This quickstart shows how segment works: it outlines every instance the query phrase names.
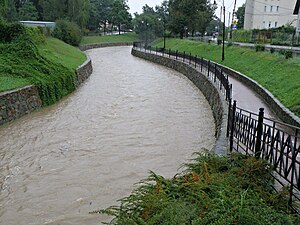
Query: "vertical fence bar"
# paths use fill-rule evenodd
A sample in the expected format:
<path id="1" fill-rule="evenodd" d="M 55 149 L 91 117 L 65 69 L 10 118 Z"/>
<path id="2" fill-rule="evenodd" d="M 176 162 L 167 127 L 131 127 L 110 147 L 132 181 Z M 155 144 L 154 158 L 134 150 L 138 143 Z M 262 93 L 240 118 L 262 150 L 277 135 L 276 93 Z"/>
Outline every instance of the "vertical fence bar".
<path id="1" fill-rule="evenodd" d="M 217 65 L 215 63 L 215 67 L 214 80 L 214 84 L 216 82 L 216 78 L 217 70 Z"/>
<path id="2" fill-rule="evenodd" d="M 183 53 L 183 63 L 185 60 L 185 50 Z"/>
<path id="3" fill-rule="evenodd" d="M 197 66 L 197 55 L 195 55 L 194 62 L 195 60 L 195 64 L 194 65 L 196 69 Z"/>
<path id="4" fill-rule="evenodd" d="M 203 65 L 203 57 L 201 57 L 201 71 L 202 73 Z"/>
<path id="5" fill-rule="evenodd" d="M 169 47 L 169 59 L 171 56 L 171 49 Z"/>
<path id="6" fill-rule="evenodd" d="M 291 176 L 290 191 L 289 189 L 290 193 L 288 194 L 290 194 L 289 199 L 289 206 L 292 206 L 293 198 L 294 179 L 294 175 L 296 167 L 297 151 L 297 149 L 298 129 L 296 129 L 295 134 L 294 144 L 292 153 L 293 155 L 292 154 L 291 172 Z"/>
<path id="7" fill-rule="evenodd" d="M 178 58 L 178 50 L 176 50 L 176 61 Z"/>
<path id="8" fill-rule="evenodd" d="M 257 126 L 257 133 L 255 149 L 255 156 L 258 160 L 259 159 L 261 152 L 261 144 L 263 143 L 261 143 L 263 128 L 263 122 L 264 112 L 264 108 L 260 108 L 259 110 L 259 114 Z"/>
<path id="9" fill-rule="evenodd" d="M 207 74 L 208 78 L 210 74 L 210 59 L 208 62 L 208 76 Z"/>
<path id="10" fill-rule="evenodd" d="M 230 119 L 231 123 L 230 136 L 230 152 L 234 151 L 233 150 L 233 140 L 234 136 L 235 124 L 236 105 L 236 101 L 235 99 L 232 107 L 231 121 Z"/>
<path id="11" fill-rule="evenodd" d="M 191 64 L 191 53 L 190 51 L 189 58 L 189 64 Z"/>
<path id="12" fill-rule="evenodd" d="M 231 114 L 230 115 L 231 111 L 232 99 L 230 99 L 229 102 L 228 111 L 227 126 L 227 135 L 226 135 L 228 139 L 230 132 L 230 128 Z"/>

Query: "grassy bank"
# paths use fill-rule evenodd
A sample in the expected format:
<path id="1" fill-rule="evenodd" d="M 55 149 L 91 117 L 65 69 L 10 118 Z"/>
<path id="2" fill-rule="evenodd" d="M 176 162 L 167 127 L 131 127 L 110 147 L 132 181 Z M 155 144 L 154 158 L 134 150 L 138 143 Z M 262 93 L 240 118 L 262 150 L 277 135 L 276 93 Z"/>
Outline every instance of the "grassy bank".
<path id="1" fill-rule="evenodd" d="M 194 55 L 196 55 L 218 62 L 238 71 L 255 80 L 267 89 L 288 108 L 300 117 L 300 57 L 294 57 L 296 58 L 286 60 L 282 55 L 276 53 L 271 55 L 269 52 L 256 52 L 252 49 L 230 46 L 231 47 L 225 46 L 225 61 L 221 63 L 221 46 L 216 45 L 185 40 L 175 39 L 167 39 L 167 47 L 176 50 L 190 52 Z M 162 47 L 162 42 L 158 42 L 158 47 Z"/>
<path id="2" fill-rule="evenodd" d="M 201 154 L 199 153 L 192 163 L 186 165 L 186 170 L 181 174 L 176 175 L 173 179 L 167 179 L 152 172 L 146 180 L 142 181 L 138 188 L 128 197 L 121 199 L 121 206 L 111 207 L 107 209 L 94 212 L 95 213 L 102 213 L 114 216 L 110 224 L 146 224 L 144 225 L 164 224 L 169 225 L 178 224 L 207 225 L 205 224 L 218 225 L 251 225 L 282 224 L 291 225 L 300 223 L 299 216 L 290 213 L 287 206 L 288 196 L 286 190 L 279 193 L 274 193 L 271 187 L 273 180 L 271 174 L 272 167 L 264 161 L 259 160 L 239 154 L 233 154 L 230 156 L 219 156 L 211 154 Z"/>
<path id="3" fill-rule="evenodd" d="M 70 46 L 59 40 L 52 38 L 46 38 L 38 28 L 26 28 L 19 24 L 0 24 L 1 35 L 0 40 L 0 92 L 10 90 L 30 84 L 34 84 L 38 86 L 41 97 L 44 105 L 48 105 L 53 103 L 74 90 L 74 83 L 75 69 L 86 60 L 86 55 L 76 48 Z"/>
<path id="4" fill-rule="evenodd" d="M 138 35 L 134 33 L 125 33 L 127 34 L 115 35 L 95 36 L 84 36 L 81 43 L 82 45 L 87 44 L 103 43 L 110 42 L 115 42 L 113 43 L 120 42 L 131 42 L 138 41 Z"/>

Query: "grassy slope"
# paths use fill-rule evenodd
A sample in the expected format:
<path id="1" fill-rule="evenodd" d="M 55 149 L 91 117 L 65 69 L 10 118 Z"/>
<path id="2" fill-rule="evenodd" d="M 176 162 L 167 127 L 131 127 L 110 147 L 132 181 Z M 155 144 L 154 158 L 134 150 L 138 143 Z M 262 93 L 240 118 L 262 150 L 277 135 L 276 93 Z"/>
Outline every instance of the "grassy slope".
<path id="1" fill-rule="evenodd" d="M 223 64 L 240 72 L 255 80 L 267 89 L 286 106 L 296 113 L 299 117 L 300 113 L 300 58 L 298 57 L 287 60 L 281 55 L 277 54 L 271 54 L 268 52 L 256 52 L 250 48 L 230 47 L 225 46 L 225 60 Z M 221 63 L 221 47 L 219 46 L 185 40 L 175 39 L 167 39 L 167 47 L 176 50 L 190 52 L 199 56 Z M 162 47 L 161 41 L 157 46 Z"/>
<path id="2" fill-rule="evenodd" d="M 58 39 L 52 38 L 47 38 L 45 44 L 38 44 L 38 48 L 41 55 L 52 62 L 60 64 L 70 69 L 74 70 L 86 60 L 86 55 L 76 48 L 66 44 Z M 31 84 L 29 79 L 17 77 L 14 77 L 9 74 L 6 75 L 0 74 L 0 92 L 6 91 L 25 86 Z M 21 64 L 23 59 L 20 59 Z"/>
<path id="3" fill-rule="evenodd" d="M 116 35 L 98 36 L 85 36 L 82 41 L 81 44 L 92 44 L 97 43 L 114 42 L 131 42 L 138 41 L 138 37 L 137 34 L 133 33 L 125 33 L 127 34 Z"/>

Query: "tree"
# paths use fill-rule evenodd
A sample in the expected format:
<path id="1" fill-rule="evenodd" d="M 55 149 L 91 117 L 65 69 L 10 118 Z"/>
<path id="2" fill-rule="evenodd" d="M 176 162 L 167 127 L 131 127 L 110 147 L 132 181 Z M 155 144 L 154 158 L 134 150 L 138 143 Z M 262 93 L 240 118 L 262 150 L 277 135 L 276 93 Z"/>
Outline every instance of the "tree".
<path id="1" fill-rule="evenodd" d="M 103 28 L 105 34 L 107 27 L 107 25 L 111 20 L 112 0 L 91 0 L 90 5 L 89 19 L 88 24 L 88 28 L 92 30 L 95 30 L 101 25 Z"/>
<path id="2" fill-rule="evenodd" d="M 7 21 L 12 22 L 16 21 L 18 17 L 14 0 L 7 0 L 6 3 L 5 9 L 5 13 L 4 15 L 6 16 L 4 16 Z"/>
<path id="3" fill-rule="evenodd" d="M 242 6 L 238 8 L 237 13 L 236 13 L 238 21 L 237 23 L 237 27 L 238 29 L 242 29 L 244 26 L 245 9 L 245 4 L 242 5 Z"/>
<path id="4" fill-rule="evenodd" d="M 129 27 L 131 26 L 131 22 L 132 18 L 130 13 L 128 12 L 129 8 L 126 1 L 124 0 L 115 0 L 112 5 L 111 18 L 112 16 L 112 24 L 116 25 L 118 26 L 119 34 L 121 34 L 121 30 L 122 26 Z"/>
<path id="5" fill-rule="evenodd" d="M 38 13 L 36 8 L 33 3 L 34 2 L 28 1 L 27 0 L 21 8 L 20 7 L 19 14 L 19 19 L 22 20 L 37 20 L 38 18 Z"/>
<path id="6" fill-rule="evenodd" d="M 204 32 L 209 22 L 213 19 L 214 9 L 208 0 L 170 0 L 169 6 L 170 8 L 170 27 L 171 31 L 176 34 L 180 34 L 180 37 L 183 38 L 184 34 L 187 35 L 189 31 L 194 36 L 195 31 L 199 31 Z"/>

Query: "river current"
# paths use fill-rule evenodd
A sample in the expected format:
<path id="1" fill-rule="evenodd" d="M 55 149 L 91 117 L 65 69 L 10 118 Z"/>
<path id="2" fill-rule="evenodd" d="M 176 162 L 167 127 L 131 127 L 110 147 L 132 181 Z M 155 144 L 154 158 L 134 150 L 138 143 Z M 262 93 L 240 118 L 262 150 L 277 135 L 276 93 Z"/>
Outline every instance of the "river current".
<path id="1" fill-rule="evenodd" d="M 150 169 L 166 177 L 175 176 L 181 164 L 192 158 L 192 153 L 204 148 L 211 149 L 215 142 L 215 127 L 211 110 L 208 103 L 201 92 L 188 80 L 182 75 L 174 71 L 131 56 L 129 47 L 113 47 L 87 51 L 93 62 L 94 71 L 90 78 L 73 93 L 54 105 L 39 110 L 0 128 L 0 225 L 96 225 L 109 218 L 101 215 L 90 215 L 89 212 L 118 204 L 117 200 L 129 194 L 134 188 L 134 184 L 147 176 Z"/>

